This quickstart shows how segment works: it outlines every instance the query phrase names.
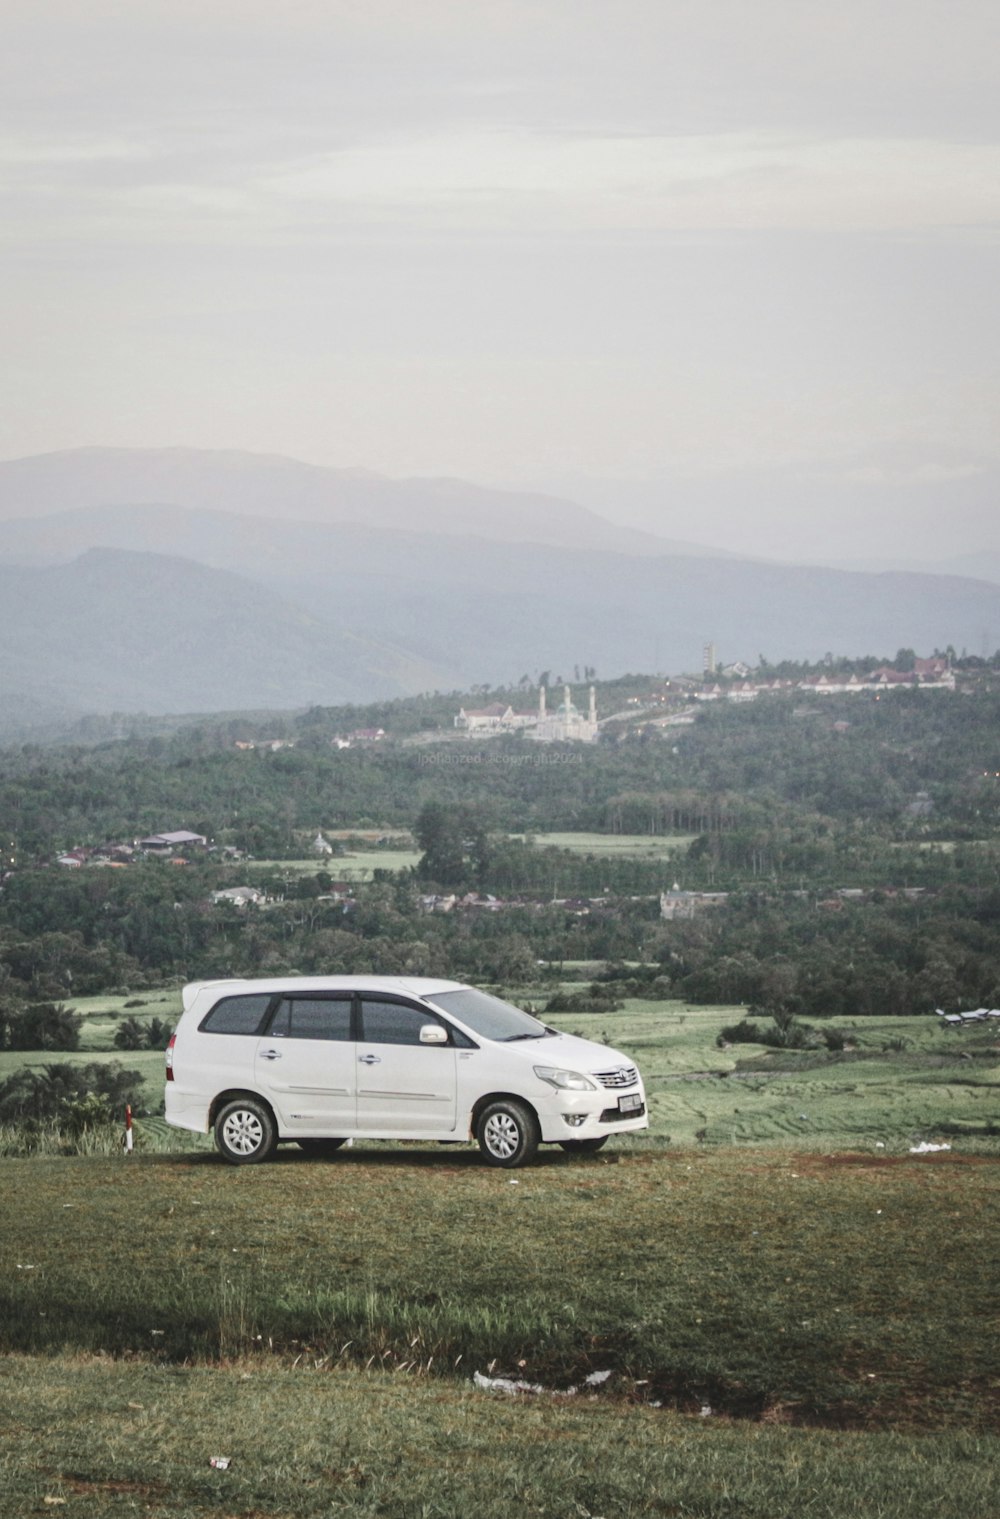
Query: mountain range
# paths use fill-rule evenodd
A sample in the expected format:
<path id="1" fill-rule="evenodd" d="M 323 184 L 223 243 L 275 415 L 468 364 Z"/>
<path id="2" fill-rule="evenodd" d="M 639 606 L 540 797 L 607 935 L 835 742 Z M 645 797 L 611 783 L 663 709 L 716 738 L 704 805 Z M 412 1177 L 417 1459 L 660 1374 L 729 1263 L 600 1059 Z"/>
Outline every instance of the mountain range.
<path id="1" fill-rule="evenodd" d="M 83 449 L 0 463 L 0 735 L 17 736 L 90 712 L 174 713 L 358 702 L 417 691 L 516 681 L 546 668 L 556 677 L 588 664 L 608 676 L 631 670 L 689 671 L 700 668 L 703 645 L 712 640 L 722 660 L 820 658 L 825 653 L 892 655 L 898 647 L 992 649 L 1000 626 L 1000 586 L 981 579 L 930 573 L 870 573 L 751 560 L 617 526 L 568 500 L 537 494 L 498 491 L 453 480 L 392 480 L 366 472 L 325 469 L 274 456 L 177 450 Z"/>

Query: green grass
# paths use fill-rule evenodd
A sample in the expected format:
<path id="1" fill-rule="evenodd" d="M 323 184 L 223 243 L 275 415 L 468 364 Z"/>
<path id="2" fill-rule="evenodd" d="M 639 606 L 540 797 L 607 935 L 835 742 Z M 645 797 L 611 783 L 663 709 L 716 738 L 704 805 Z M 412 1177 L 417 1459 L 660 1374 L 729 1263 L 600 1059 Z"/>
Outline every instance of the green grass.
<path id="1" fill-rule="evenodd" d="M 1000 1152 L 1000 1115 L 1000 1036 L 992 1026 L 945 1031 L 933 1017 L 838 1020 L 817 1027 L 838 1027 L 858 1049 L 838 1056 L 814 1051 L 781 1053 L 750 1044 L 718 1049 L 718 1032 L 744 1015 L 744 1009 L 629 1000 L 618 1014 L 553 1014 L 555 1026 L 625 1051 L 640 1064 L 650 1096 L 651 1140 L 659 1144 L 768 1145 L 826 1149 L 885 1146 L 888 1153 L 903 1153 L 920 1140 L 949 1141 L 964 1151 Z M 112 1041 L 120 1016 L 159 1017 L 170 1025 L 180 1013 L 180 989 L 145 993 L 143 1008 L 124 1009 L 127 998 L 76 998 L 72 1005 L 85 1017 L 80 1050 L 72 1054 L 0 1051 L 0 1080 L 23 1067 L 38 1068 L 50 1062 L 119 1061 L 145 1077 L 141 1106 L 152 1114 L 162 1111 L 163 1051 L 116 1051 Z M 541 1009 L 552 988 L 525 988 L 514 999 Z"/>
<path id="2" fill-rule="evenodd" d="M 555 847 L 577 853 L 612 857 L 638 857 L 659 859 L 684 852 L 697 835 L 683 835 L 657 836 L 642 834 L 610 834 L 590 832 L 554 832 L 531 835 L 537 847 Z"/>
<path id="3" fill-rule="evenodd" d="M 710 1149 L 631 1151 L 581 1160 L 547 1151 L 539 1165 L 516 1176 L 487 1169 L 473 1152 L 430 1146 L 356 1146 L 326 1163 L 285 1148 L 270 1166 L 232 1170 L 211 1154 L 3 1161 L 7 1222 L 0 1247 L 0 1349 L 38 1354 L 68 1351 L 200 1362 L 243 1355 L 414 1369 L 447 1376 L 489 1368 L 562 1389 L 596 1369 L 612 1369 L 619 1392 L 695 1412 L 706 1402 L 721 1414 L 851 1426 L 994 1430 L 1000 1414 L 993 1336 L 998 1163 L 994 1158 L 832 1156 Z"/>
<path id="4" fill-rule="evenodd" d="M 612 1399 L 506 1399 L 434 1380 L 415 1367 L 402 1373 L 360 1372 L 302 1360 L 295 1368 L 251 1358 L 213 1369 L 76 1357 L 41 1359 L 0 1358 L 0 1412 L 6 1452 L 0 1459 L 4 1512 L 12 1518 L 56 1512 L 102 1519 L 140 1512 L 155 1519 L 312 1519 L 374 1514 L 383 1519 L 452 1519 L 489 1514 L 490 1519 L 644 1519 L 648 1515 L 722 1519 L 996 1519 L 995 1473 L 1000 1443 L 993 1437 L 954 1432 L 919 1434 L 820 1431 L 692 1418 Z M 230 1456 L 229 1469 L 212 1469 L 212 1456 Z"/>
<path id="5" fill-rule="evenodd" d="M 355 851 L 347 855 L 334 857 L 325 868 L 338 881 L 360 882 L 373 880 L 376 869 L 397 872 L 416 867 L 421 857 L 420 851 L 412 849 Z"/>
<path id="6" fill-rule="evenodd" d="M 244 862 L 241 867 L 248 878 L 261 875 L 298 876 L 314 876 L 319 871 L 327 872 L 334 880 L 354 883 L 373 880 L 376 869 L 396 872 L 416 866 L 421 857 L 420 851 L 410 848 L 386 849 L 357 850 L 348 854 L 282 861 L 258 860 Z"/>
<path id="7" fill-rule="evenodd" d="M 633 1002 L 614 1015 L 562 1015 L 556 1023 L 634 1054 L 650 1084 L 653 1130 L 584 1159 L 544 1148 L 538 1166 L 513 1174 L 484 1168 L 473 1148 L 361 1143 L 325 1162 L 285 1147 L 269 1167 L 229 1169 L 200 1137 L 179 1135 L 158 1118 L 137 1122 L 138 1152 L 0 1159 L 5 1224 L 0 1239 L 0 1475 L 5 1516 L 50 1512 L 56 1499 L 90 1519 L 140 1511 L 157 1519 L 301 1519 L 338 1514 L 614 1517 L 663 1513 L 729 1519 L 992 1519 L 1000 1392 L 995 1359 L 998 1138 L 951 1134 L 952 1152 L 910 1156 L 912 1139 L 996 1116 L 996 1042 L 990 1030 L 945 1034 L 932 1019 L 859 1020 L 852 1059 L 715 1046 L 716 1034 L 739 1010 Z M 473 1389 L 470 1374 L 490 1371 L 540 1384 L 547 1392 L 512 1401 Z M 87 1038 L 104 1042 L 118 1006 L 97 998 L 84 1004 Z M 151 1064 L 151 1092 L 159 1098 L 162 1054 L 120 1057 Z M 593 1397 L 582 1381 L 593 1369 L 613 1373 Z M 214 1453 L 234 1458 L 226 1473 L 208 1466 Z M 131 1011 L 170 1017 L 166 1004 Z"/>
<path id="8" fill-rule="evenodd" d="M 655 1004 L 630 1000 L 618 1014 L 554 1014 L 551 1021 L 563 1030 L 608 1043 L 630 1054 L 642 1069 L 650 1100 L 651 1136 L 661 1142 L 833 1149 L 886 1147 L 887 1153 L 902 1153 L 919 1141 L 950 1142 L 965 1151 L 1000 1152 L 1000 1040 L 995 1029 L 943 1030 L 935 1017 L 835 1020 L 814 1026 L 840 1029 L 857 1048 L 837 1055 L 823 1051 L 781 1052 L 754 1045 L 716 1046 L 719 1031 L 745 1016 L 745 1009 L 689 1007 L 679 1003 Z"/>

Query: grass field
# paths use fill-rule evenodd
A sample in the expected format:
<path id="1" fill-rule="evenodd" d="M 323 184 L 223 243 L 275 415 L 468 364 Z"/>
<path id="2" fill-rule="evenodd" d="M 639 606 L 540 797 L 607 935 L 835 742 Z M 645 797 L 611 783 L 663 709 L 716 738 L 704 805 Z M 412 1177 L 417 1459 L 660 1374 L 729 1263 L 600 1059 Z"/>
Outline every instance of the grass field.
<path id="1" fill-rule="evenodd" d="M 611 857 L 625 856 L 660 859 L 675 854 L 684 853 L 696 835 L 653 836 L 644 834 L 609 834 L 589 832 L 535 833 L 532 837 L 537 847 L 556 847 L 577 853 Z"/>
<path id="2" fill-rule="evenodd" d="M 0 1256 L 6 1514 L 41 1512 L 45 1498 L 65 1497 L 75 1512 L 290 1516 L 347 1513 L 761 1516 L 994 1516 L 991 1465 L 1000 1454 L 994 1275 L 999 1163 L 993 1157 L 829 1155 L 697 1148 L 572 1159 L 557 1152 L 517 1177 L 483 1168 L 470 1152 L 403 1146 L 349 1150 L 327 1163 L 284 1149 L 272 1166 L 232 1171 L 211 1155 L 3 1162 L 6 1219 Z M 546 1390 L 511 1401 L 469 1385 L 474 1373 L 521 1379 Z M 232 1456 L 231 1473 L 208 1467 L 214 1454 Z M 592 1393 L 584 1379 L 597 1370 L 611 1375 Z"/>
<path id="3" fill-rule="evenodd" d="M 422 856 L 418 848 L 353 849 L 349 854 L 330 857 L 276 861 L 259 860 L 245 862 L 244 869 L 248 878 L 262 874 L 287 876 L 314 875 L 317 870 L 325 870 L 336 879 L 355 883 L 373 880 L 375 870 L 401 871 L 415 867 Z M 585 832 L 563 832 L 532 835 L 535 845 L 540 848 L 551 846 L 577 853 L 609 858 L 626 857 L 661 859 L 684 852 L 695 835 L 677 835 L 666 837 Z M 344 835 L 331 832 L 327 836 L 332 839 Z"/>
<path id="4" fill-rule="evenodd" d="M 72 1063 L 77 1064 L 118 1062 L 130 1070 L 139 1070 L 145 1082 L 142 1093 L 145 1104 L 162 1112 L 162 1086 L 164 1071 L 164 1053 L 162 1048 L 133 1051 L 116 1049 L 113 1042 L 118 1023 L 125 1018 L 134 1018 L 140 1022 L 148 1022 L 155 1016 L 172 1028 L 181 1011 L 180 992 L 178 988 L 169 990 L 158 989 L 126 996 L 99 996 L 73 999 L 68 1004 L 84 1018 L 80 1042 L 82 1047 L 76 1052 L 46 1051 L 0 1051 L 0 1082 L 21 1069 L 39 1069 L 50 1064 Z"/>
<path id="5" fill-rule="evenodd" d="M 631 1519 L 644 1514 L 744 1519 L 996 1519 L 1000 1420 L 995 1254 L 1000 1197 L 998 1046 L 992 1030 L 943 1031 L 934 1019 L 857 1020 L 844 1056 L 716 1046 L 717 1032 L 741 1010 L 632 1002 L 616 1014 L 557 1016 L 559 1027 L 619 1046 L 640 1062 L 651 1094 L 652 1131 L 582 1159 L 544 1148 L 537 1166 L 514 1174 L 486 1169 L 472 1148 L 361 1143 L 325 1162 L 285 1147 L 271 1166 L 232 1170 L 198 1139 L 193 1150 L 160 1119 L 139 1120 L 137 1155 L 0 1159 L 0 1511 L 14 1519 L 59 1508 L 95 1519 L 140 1512 L 155 1519 L 300 1519 L 343 1514 Z M 109 1049 L 124 999 L 81 1000 L 87 1049 L 74 1058 L 149 1063 L 151 1093 L 158 1099 L 163 1054 Z M 510 1398 L 472 1385 L 473 1374 L 519 1379 L 544 1390 Z M 127 1016 L 173 1018 L 179 994 L 154 992 Z M 917 1139 L 947 1140 L 952 1150 L 911 1155 Z M 2 1055 L 0 1069 L 58 1058 Z"/>
<path id="6" fill-rule="evenodd" d="M 375 870 L 400 871 L 416 865 L 421 857 L 419 850 L 401 848 L 358 850 L 346 854 L 319 858 L 276 861 L 270 860 L 245 861 L 242 868 L 248 879 L 262 875 L 278 875 L 283 877 L 312 876 L 323 870 L 337 881 L 363 882 L 373 880 Z"/>
<path id="7" fill-rule="evenodd" d="M 615 1399 L 506 1399 L 411 1372 L 393 1373 L 238 1360 L 213 1368 L 74 1356 L 53 1358 L 0 1357 L 0 1418 L 10 1439 L 0 1467 L 6 1516 L 60 1513 L 98 1519 L 141 1513 L 152 1519 L 308 1519 L 367 1515 L 390 1519 L 534 1519 L 643 1519 L 649 1515 L 716 1519 L 996 1519 L 995 1470 L 1000 1444 L 994 1437 L 949 1431 L 933 1434 L 812 1430 L 677 1415 Z M 226 1471 L 210 1466 L 220 1454 L 231 1458 Z"/>
<path id="8" fill-rule="evenodd" d="M 694 1419 L 610 1400 L 506 1400 L 418 1375 L 275 1366 L 248 1359 L 212 1369 L 75 1357 L 53 1360 L 0 1357 L 1 1418 L 13 1437 L 2 1465 L 5 1513 L 13 1518 L 57 1511 L 99 1519 L 140 1512 L 154 1519 L 311 1519 L 315 1516 L 376 1515 L 401 1519 L 490 1515 L 494 1519 L 635 1519 L 648 1515 L 724 1519 L 995 1519 L 996 1439 L 968 1434 L 844 1433 Z M 228 1470 L 212 1469 L 211 1459 L 228 1454 Z"/>
<path id="9" fill-rule="evenodd" d="M 802 1148 L 884 1147 L 898 1153 L 921 1141 L 949 1141 L 965 1149 L 1000 1153 L 1000 1037 L 993 1027 L 945 1030 L 934 1017 L 834 1020 L 821 1026 L 840 1029 L 850 1045 L 845 1051 L 773 1051 L 754 1044 L 717 1048 L 719 1030 L 745 1016 L 745 1009 L 696 1007 L 630 1001 L 619 1014 L 553 1015 L 557 1027 L 628 1051 L 641 1067 L 650 1097 L 651 1135 L 663 1143 L 764 1144 Z"/>
<path id="10" fill-rule="evenodd" d="M 717 1048 L 719 1030 L 743 1017 L 744 1009 L 694 1007 L 674 1002 L 656 1004 L 635 1000 L 615 1014 L 555 1014 L 551 1021 L 563 1030 L 622 1049 L 640 1064 L 649 1091 L 651 1129 L 637 1144 L 775 1145 L 802 1148 L 885 1147 L 889 1153 L 903 1153 L 920 1141 L 949 1141 L 967 1153 L 1000 1151 L 1000 1031 L 990 1025 L 953 1031 L 929 1017 L 833 1020 L 855 1048 L 842 1053 L 769 1051 L 754 1044 Z M 22 1067 L 37 1068 L 55 1061 L 117 1060 L 145 1077 L 141 1106 L 154 1113 L 162 1110 L 163 1051 L 119 1051 L 112 1042 L 121 1017 L 157 1018 L 172 1026 L 180 1012 L 180 989 L 143 993 L 141 1007 L 125 1007 L 136 998 L 76 998 L 72 1004 L 84 1019 L 79 1053 L 0 1052 L 0 1080 Z M 525 988 L 514 999 L 541 1009 L 552 988 Z M 158 1129 L 149 1132 L 160 1145 L 164 1134 Z"/>

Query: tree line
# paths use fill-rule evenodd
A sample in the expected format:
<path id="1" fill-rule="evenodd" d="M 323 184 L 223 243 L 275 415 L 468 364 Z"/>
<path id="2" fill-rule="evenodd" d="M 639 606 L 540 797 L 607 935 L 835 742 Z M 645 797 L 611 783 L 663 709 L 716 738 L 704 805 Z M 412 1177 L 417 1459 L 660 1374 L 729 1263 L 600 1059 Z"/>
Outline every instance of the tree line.
<path id="1" fill-rule="evenodd" d="M 693 725 L 662 732 L 630 728 L 590 746 L 539 746 L 514 736 L 458 744 L 404 743 L 405 732 L 373 746 L 336 750 L 306 714 L 295 726 L 295 748 L 238 750 L 228 728 L 205 725 L 161 737 L 49 749 L 34 745 L 0 751 L 0 857 L 5 867 L 33 862 L 76 845 L 127 839 L 182 826 L 259 857 L 284 857 L 303 850 L 303 834 L 318 827 L 410 827 L 428 802 L 489 806 L 488 825 L 496 830 L 730 834 L 755 824 L 764 810 L 889 826 L 902 838 L 974 838 L 1000 823 L 999 694 L 986 689 L 977 694 L 901 691 L 885 697 L 824 697 L 803 706 L 801 695 L 765 697 L 750 705 L 706 704 Z"/>

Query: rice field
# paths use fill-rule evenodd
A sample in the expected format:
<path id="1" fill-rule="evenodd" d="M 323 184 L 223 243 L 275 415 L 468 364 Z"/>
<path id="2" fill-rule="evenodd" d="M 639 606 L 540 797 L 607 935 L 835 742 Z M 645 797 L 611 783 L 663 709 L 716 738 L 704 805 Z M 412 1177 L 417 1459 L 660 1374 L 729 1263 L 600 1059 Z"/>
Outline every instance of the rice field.
<path id="1" fill-rule="evenodd" d="M 1000 1030 L 991 1024 L 945 1030 L 934 1017 L 834 1020 L 821 1026 L 839 1029 L 848 1043 L 844 1051 L 774 1051 L 753 1044 L 718 1048 L 719 1032 L 745 1015 L 743 1007 L 694 1007 L 681 1003 L 631 1000 L 617 1013 L 551 1015 L 554 1026 L 624 1051 L 640 1065 L 648 1089 L 651 1124 L 649 1134 L 631 1142 L 636 1145 L 759 1145 L 827 1149 L 864 1147 L 902 1154 L 919 1143 L 948 1143 L 968 1151 L 1000 1153 Z M 71 1054 L 0 1051 L 0 1081 L 17 1070 L 59 1062 L 117 1061 L 142 1073 L 145 1083 L 139 1107 L 152 1116 L 162 1112 L 163 1051 L 119 1051 L 113 1047 L 114 1032 L 122 1016 L 143 1020 L 156 1016 L 171 1026 L 180 1012 L 180 988 L 146 993 L 140 998 L 75 998 L 73 1005 L 84 1019 L 80 1050 Z M 520 1004 L 542 1008 L 551 986 L 512 994 Z"/>

